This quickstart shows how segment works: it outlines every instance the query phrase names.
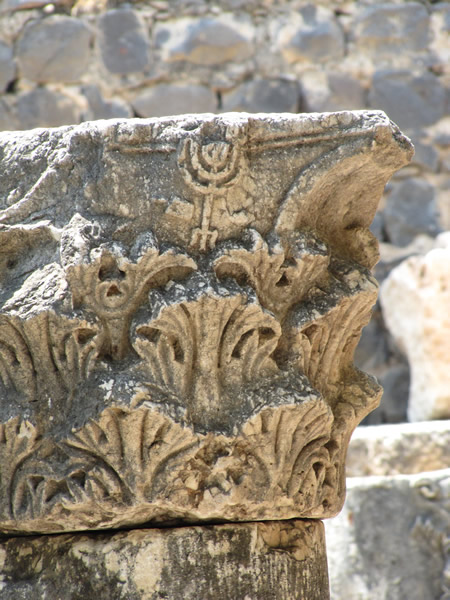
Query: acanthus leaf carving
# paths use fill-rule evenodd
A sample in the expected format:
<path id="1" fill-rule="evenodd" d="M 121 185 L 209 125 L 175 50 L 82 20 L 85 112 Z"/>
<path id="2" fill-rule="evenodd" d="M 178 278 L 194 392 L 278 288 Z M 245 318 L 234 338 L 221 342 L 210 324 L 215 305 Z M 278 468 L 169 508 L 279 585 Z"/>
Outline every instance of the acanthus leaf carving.
<path id="1" fill-rule="evenodd" d="M 187 256 L 170 251 L 160 254 L 158 250 L 151 248 L 135 264 L 115 255 L 108 250 L 101 251 L 99 257 L 90 264 L 81 264 L 68 267 L 67 276 L 72 291 L 74 307 L 85 306 L 97 315 L 102 325 L 102 353 L 110 355 L 117 360 L 123 358 L 129 349 L 129 328 L 132 316 L 143 302 L 146 294 L 151 287 L 157 287 L 165 284 L 171 279 L 182 278 L 197 268 L 195 262 Z"/>

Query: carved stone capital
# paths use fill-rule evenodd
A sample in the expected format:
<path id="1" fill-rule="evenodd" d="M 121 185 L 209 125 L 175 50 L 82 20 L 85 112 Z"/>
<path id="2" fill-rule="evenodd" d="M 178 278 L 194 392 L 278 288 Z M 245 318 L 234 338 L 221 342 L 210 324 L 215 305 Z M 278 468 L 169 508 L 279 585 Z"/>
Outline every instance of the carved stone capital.
<path id="1" fill-rule="evenodd" d="M 240 521 L 330 517 L 341 509 L 345 491 L 344 462 L 348 441 L 356 424 L 377 405 L 381 390 L 374 380 L 353 366 L 353 352 L 376 299 L 377 285 L 369 270 L 377 259 L 377 242 L 368 229 L 387 178 L 411 158 L 411 144 L 381 112 L 358 111 L 319 115 L 191 115 L 162 119 L 102 121 L 55 129 L 0 134 L 0 308 L 0 530 L 6 532 L 49 532 L 129 526 L 147 522 L 166 523 L 226 520 Z"/>

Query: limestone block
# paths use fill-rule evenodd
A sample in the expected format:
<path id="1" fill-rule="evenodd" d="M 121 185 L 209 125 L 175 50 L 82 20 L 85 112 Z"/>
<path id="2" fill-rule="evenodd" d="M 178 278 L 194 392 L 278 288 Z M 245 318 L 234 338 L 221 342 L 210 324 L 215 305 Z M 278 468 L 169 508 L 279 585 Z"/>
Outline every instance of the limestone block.
<path id="1" fill-rule="evenodd" d="M 292 521 L 275 523 L 253 523 L 162 529 L 144 529 L 118 533 L 45 536 L 28 538 L 11 538 L 0 543 L 0 593 L 3 600 L 15 600 L 19 598 L 63 598 L 68 600 L 95 598 L 113 600 L 149 600 L 160 598 L 175 600 L 262 600 L 285 600 L 297 598 L 312 600 L 329 600 L 329 593 L 323 524 L 319 521 Z"/>
<path id="2" fill-rule="evenodd" d="M 299 103 L 299 87 L 297 81 L 278 80 L 259 79 L 247 82 L 239 86 L 231 92 L 222 96 L 223 104 L 222 109 L 226 111 L 271 112 L 297 112 Z"/>
<path id="3" fill-rule="evenodd" d="M 421 51 L 426 49 L 431 37 L 430 32 L 430 21 L 427 9 L 424 5 L 418 2 L 396 3 L 377 3 L 363 8 L 357 15 L 352 27 L 352 36 L 356 43 L 359 50 L 365 52 L 370 52 L 374 54 L 392 54 L 398 51 L 405 52 L 410 51 Z"/>
<path id="4" fill-rule="evenodd" d="M 278 32 L 277 43 L 285 60 L 290 63 L 308 61 L 316 63 L 331 60 L 339 60 L 344 54 L 345 47 L 344 34 L 330 10 L 310 4 L 300 9 L 299 14 L 290 14 L 289 21 L 282 25 Z"/>
<path id="5" fill-rule="evenodd" d="M 253 27 L 249 21 L 228 15 L 222 15 L 218 17 L 207 17 L 199 19 L 184 18 L 170 24 L 158 25 L 155 29 L 155 45 L 160 48 L 164 59 L 170 61 L 186 61 L 195 65 L 212 66 L 234 61 L 238 62 L 250 58 L 254 51 L 253 45 L 254 31 Z"/>
<path id="6" fill-rule="evenodd" d="M 355 477 L 377 475 L 417 474 L 423 472 L 450 468 L 450 421 L 428 421 L 413 423 L 392 424 L 357 427 L 352 436 L 347 454 L 346 471 L 348 477 Z"/>
<path id="7" fill-rule="evenodd" d="M 102 59 L 107 69 L 113 74 L 125 74 L 144 70 L 149 65 L 149 38 L 145 27 L 134 10 L 127 8 L 120 8 L 108 11 L 101 16 L 98 23 L 100 33 L 99 44 Z"/>
<path id="8" fill-rule="evenodd" d="M 359 600 L 363 599 L 382 600 L 447 600 L 450 587 L 450 468 L 442 471 L 412 475 L 399 475 L 392 477 L 357 477 L 348 479 L 347 499 L 341 514 L 325 523 L 331 594 L 332 600 Z"/>
<path id="9" fill-rule="evenodd" d="M 91 30 L 80 20 L 71 17 L 59 15 L 53 15 L 40 21 L 32 21 L 24 29 L 18 41 L 16 53 L 21 75 L 33 81 L 40 82 L 71 82 L 78 81 L 83 75 L 87 69 L 90 57 L 90 47 L 92 36 Z"/>
<path id="10" fill-rule="evenodd" d="M 372 107 L 386 111 L 399 126 L 406 129 L 416 129 L 432 125 L 446 114 L 446 90 L 437 76 L 429 72 L 425 72 L 419 75 L 414 75 L 411 71 L 399 70 L 380 70 L 375 73 L 373 78 L 372 87 L 369 93 L 369 102 Z"/>
<path id="11" fill-rule="evenodd" d="M 188 115 L 161 119 L 102 121 L 50 130 L 1 134 L 2 163 L 0 171 L 0 273 L 0 463 L 3 469 L 0 487 L 0 530 L 50 532 L 91 528 L 109 528 L 149 522 L 318 518 L 335 515 L 343 504 L 345 490 L 344 459 L 352 429 L 378 402 L 380 391 L 376 381 L 353 367 L 353 353 L 378 291 L 370 269 L 378 258 L 377 241 L 368 229 L 387 178 L 411 158 L 411 144 L 383 113 L 365 111 L 309 115 Z"/>
<path id="12" fill-rule="evenodd" d="M 410 421 L 415 421 L 446 418 L 450 418 L 450 372 L 448 366 L 448 360 L 450 348 L 450 318 L 449 314 L 450 296 L 450 238 L 449 233 L 439 235 L 436 242 L 437 246 L 423 256 L 413 256 L 403 262 L 393 270 L 383 284 L 381 290 L 381 301 L 385 320 L 388 328 L 397 343 L 408 358 L 411 370 L 411 381 L 409 398 L 408 415 Z"/>
<path id="13" fill-rule="evenodd" d="M 55 127 L 72 123 L 78 123 L 81 119 L 82 110 L 84 107 L 81 97 L 75 97 L 74 95 L 49 89 L 44 87 L 38 87 L 28 92 L 24 92 L 18 96 L 16 107 L 17 117 L 21 129 L 40 127 Z"/>
<path id="14" fill-rule="evenodd" d="M 217 105 L 217 100 L 213 91 L 207 87 L 202 85 L 186 84 L 160 84 L 150 88 L 139 94 L 132 100 L 132 106 L 139 115 L 143 117 L 154 117 L 170 115 L 175 115 L 187 113 L 215 112 Z"/>
<path id="15" fill-rule="evenodd" d="M 366 96 L 368 95 L 358 80 L 347 74 L 337 72 L 328 74 L 321 70 L 310 70 L 302 75 L 300 80 L 302 97 L 302 101 L 305 109 L 312 112 L 331 111 L 335 111 L 347 109 L 361 109 L 365 107 L 367 103 Z"/>
<path id="16" fill-rule="evenodd" d="M 0 92 L 2 92 L 6 89 L 8 85 L 14 78 L 16 72 L 15 61 L 14 63 L 12 48 L 8 45 L 4 43 L 0 40 Z"/>
<path id="17" fill-rule="evenodd" d="M 435 197 L 434 187 L 424 179 L 411 177 L 394 185 L 387 197 L 384 212 L 384 228 L 390 243 L 403 247 L 409 245 L 420 233 L 434 236 L 439 232 L 438 213 Z"/>

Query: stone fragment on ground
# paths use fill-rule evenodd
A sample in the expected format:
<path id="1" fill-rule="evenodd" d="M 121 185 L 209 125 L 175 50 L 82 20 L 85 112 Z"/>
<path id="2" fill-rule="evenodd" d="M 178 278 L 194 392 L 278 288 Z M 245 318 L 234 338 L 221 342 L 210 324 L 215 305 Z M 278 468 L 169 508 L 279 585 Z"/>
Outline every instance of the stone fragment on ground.
<path id="1" fill-rule="evenodd" d="M 450 421 L 446 420 L 424 422 L 377 425 L 357 427 L 352 435 L 347 456 L 346 469 L 347 477 L 378 476 L 390 476 L 400 474 L 415 474 L 423 472 L 450 468 Z"/>
<path id="2" fill-rule="evenodd" d="M 424 473 L 381 477 L 354 477 L 347 479 L 347 499 L 340 515 L 325 522 L 331 593 L 331 600 L 428 600 L 447 599 L 450 588 L 450 469 Z"/>
<path id="3" fill-rule="evenodd" d="M 392 271 L 381 287 L 380 299 L 386 324 L 395 341 L 408 358 L 411 370 L 411 380 L 408 409 L 408 417 L 410 421 L 450 418 L 450 371 L 449 366 L 450 346 L 450 232 L 438 235 L 435 247 L 423 256 L 410 257 Z"/>

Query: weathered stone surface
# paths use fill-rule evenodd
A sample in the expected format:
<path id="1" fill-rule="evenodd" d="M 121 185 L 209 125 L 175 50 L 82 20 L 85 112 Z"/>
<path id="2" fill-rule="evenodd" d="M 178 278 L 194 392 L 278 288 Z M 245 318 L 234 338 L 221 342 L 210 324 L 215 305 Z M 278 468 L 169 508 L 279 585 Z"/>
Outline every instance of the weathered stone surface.
<path id="1" fill-rule="evenodd" d="M 160 25 L 155 30 L 155 39 L 157 46 L 161 48 L 164 57 L 170 61 L 185 61 L 197 65 L 209 66 L 222 64 L 231 61 L 241 61 L 249 58 L 253 53 L 253 28 L 248 22 L 239 20 L 229 15 L 224 15 L 220 18 L 180 19 L 177 23 Z"/>
<path id="2" fill-rule="evenodd" d="M 145 529 L 109 534 L 67 535 L 15 538 L 0 542 L 0 593 L 3 600 L 17 600 L 21 598 L 56 598 L 75 599 L 107 598 L 111 600 L 150 600 L 167 597 L 173 600 L 225 600 L 236 599 L 261 600 L 283 600 L 298 598 L 313 600 L 329 600 L 329 593 L 323 524 L 319 521 L 290 521 L 288 522 L 230 524 L 205 527 L 189 527 L 165 529 Z"/>
<path id="3" fill-rule="evenodd" d="M 381 390 L 374 380 L 353 367 L 353 352 L 376 297 L 377 285 L 369 270 L 377 260 L 377 242 L 368 229 L 387 178 L 411 157 L 412 146 L 382 112 L 361 112 L 291 116 L 231 114 L 88 123 L 79 126 L 0 135 L 3 161 L 0 173 L 2 287 L 0 293 L 0 464 L 5 465 L 0 490 L 0 528 L 4 531 L 56 531 L 124 526 L 152 521 L 248 520 L 325 517 L 338 512 L 344 499 L 345 481 L 343 463 L 352 428 L 377 404 Z"/>
<path id="4" fill-rule="evenodd" d="M 381 301 L 387 326 L 399 346 L 407 355 L 411 369 L 411 381 L 408 412 L 408 416 L 411 421 L 445 418 L 450 418 L 450 372 L 448 366 L 448 358 L 450 354 L 450 319 L 449 315 L 450 297 L 450 236 L 448 232 L 437 237 L 437 247 L 423 256 L 417 256 L 409 258 L 392 271 L 381 287 Z"/>
<path id="5" fill-rule="evenodd" d="M 200 85 L 166 84 L 159 84 L 143 92 L 136 97 L 132 103 L 133 107 L 140 117 L 153 117 L 191 113 L 214 112 L 217 107 L 217 100 L 215 95 L 210 88 Z"/>
<path id="6" fill-rule="evenodd" d="M 227 94 L 223 94 L 223 111 L 270 112 L 297 112 L 299 104 L 299 86 L 296 81 L 276 80 L 269 80 L 262 79 L 247 82 L 239 86 L 233 91 Z"/>
<path id="7" fill-rule="evenodd" d="M 375 600 L 446 600 L 450 587 L 449 569 L 450 519 L 450 469 L 428 473 L 389 477 L 356 477 L 347 479 L 347 499 L 340 516 L 325 523 L 331 594 L 333 600 L 359 600 L 368 598 Z"/>
<path id="8" fill-rule="evenodd" d="M 112 74 L 125 74 L 143 70 L 149 65 L 149 37 L 144 25 L 133 10 L 129 8 L 120 8 L 106 12 L 99 20 L 100 37 L 99 42 L 101 56 L 106 67 Z"/>
<path id="9" fill-rule="evenodd" d="M 12 49 L 10 46 L 4 43 L 0 39 L 0 92 L 4 91 L 8 85 L 14 78 L 16 70 Z"/>
<path id="10" fill-rule="evenodd" d="M 298 14 L 292 15 L 288 23 L 281 27 L 278 34 L 278 45 L 284 58 L 290 63 L 301 61 L 321 62 L 332 59 L 337 60 L 344 55 L 344 36 L 342 30 L 334 18 L 331 12 L 323 8 L 310 4 L 300 9 Z"/>
<path id="11" fill-rule="evenodd" d="M 78 81 L 83 75 L 87 68 L 89 62 L 92 33 L 86 25 L 75 18 L 59 15 L 53 15 L 40 22 L 31 22 L 24 30 L 17 44 L 17 58 L 21 74 L 28 79 L 38 82 L 71 82 Z"/>
<path id="12" fill-rule="evenodd" d="M 347 454 L 346 471 L 347 477 L 357 477 L 377 475 L 386 476 L 401 474 L 417 474 L 423 472 L 450 468 L 450 421 L 428 421 L 413 423 L 407 423 L 357 427 L 352 436 Z"/>
<path id="13" fill-rule="evenodd" d="M 397 246 L 406 246 L 412 242 L 417 235 L 424 234 L 435 236 L 439 232 L 438 213 L 433 186 L 422 179 L 416 178 L 411 178 L 394 185 L 392 190 L 387 197 L 384 212 L 384 229 L 388 237 L 388 241 Z"/>
<path id="14" fill-rule="evenodd" d="M 399 50 L 403 52 L 420 51 L 426 49 L 430 38 L 429 21 L 429 15 L 426 7 L 422 4 L 417 2 L 397 3 L 376 3 L 367 7 L 358 14 L 352 27 L 352 35 L 361 50 L 384 54 L 391 53 Z"/>
<path id="15" fill-rule="evenodd" d="M 373 79 L 373 86 L 369 93 L 369 102 L 372 107 L 386 111 L 399 126 L 406 129 L 417 129 L 431 125 L 444 116 L 446 109 L 446 92 L 438 77 L 429 72 L 416 76 L 409 71 L 382 70 L 375 73 Z"/>
<path id="16" fill-rule="evenodd" d="M 23 93 L 18 97 L 16 109 L 17 113 L 17 118 L 23 129 L 28 129 L 45 126 L 48 127 L 55 127 L 69 123 L 78 123 L 81 119 L 82 108 L 75 98 L 65 93 L 44 88 L 39 88 Z"/>

